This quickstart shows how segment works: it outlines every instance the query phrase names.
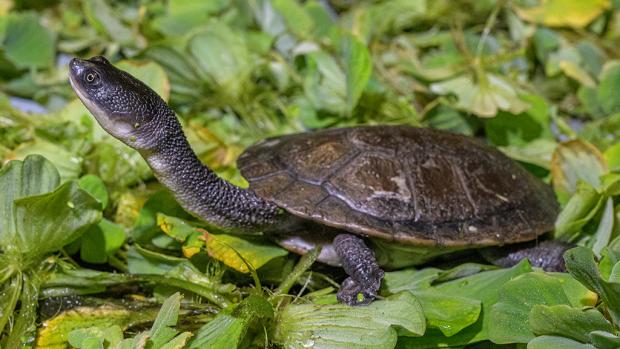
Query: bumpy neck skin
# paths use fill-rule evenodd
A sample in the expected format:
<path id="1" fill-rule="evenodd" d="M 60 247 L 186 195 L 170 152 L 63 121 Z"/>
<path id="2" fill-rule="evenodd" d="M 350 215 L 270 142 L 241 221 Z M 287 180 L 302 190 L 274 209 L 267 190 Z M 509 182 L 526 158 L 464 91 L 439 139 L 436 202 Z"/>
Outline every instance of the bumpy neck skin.
<path id="1" fill-rule="evenodd" d="M 249 190 L 240 188 L 222 179 L 200 161 L 191 148 L 174 113 L 168 109 L 169 115 L 158 119 L 163 121 L 153 126 L 151 132 L 160 133 L 160 142 L 152 149 L 141 152 L 159 181 L 171 191 L 177 200 L 185 209 L 206 222 L 219 228 L 236 232 L 245 232 L 250 233 L 264 230 L 274 226 L 276 220 L 284 218 L 276 205 L 261 198 Z"/>

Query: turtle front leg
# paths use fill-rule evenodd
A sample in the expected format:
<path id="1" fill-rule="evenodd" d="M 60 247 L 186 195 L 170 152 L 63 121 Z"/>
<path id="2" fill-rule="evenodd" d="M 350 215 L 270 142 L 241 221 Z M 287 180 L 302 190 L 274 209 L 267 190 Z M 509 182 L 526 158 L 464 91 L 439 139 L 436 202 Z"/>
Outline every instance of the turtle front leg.
<path id="1" fill-rule="evenodd" d="M 366 246 L 363 240 L 356 236 L 349 234 L 338 234 L 333 241 L 333 245 L 345 271 L 349 276 L 342 284 L 340 289 L 337 294 L 338 301 L 352 306 L 361 305 L 366 305 L 374 300 L 379 289 L 384 272 L 379 266 L 372 250 Z"/>

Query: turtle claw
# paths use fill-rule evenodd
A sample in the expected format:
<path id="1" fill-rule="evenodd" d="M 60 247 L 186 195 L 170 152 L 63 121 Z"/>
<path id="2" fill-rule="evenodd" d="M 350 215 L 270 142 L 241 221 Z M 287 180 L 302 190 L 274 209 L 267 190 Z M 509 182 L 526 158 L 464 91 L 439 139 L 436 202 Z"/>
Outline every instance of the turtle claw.
<path id="1" fill-rule="evenodd" d="M 380 284 L 380 281 L 371 285 L 364 286 L 350 277 L 345 279 L 340 288 L 337 294 L 337 300 L 342 303 L 352 306 L 368 305 L 376 298 L 378 289 Z"/>

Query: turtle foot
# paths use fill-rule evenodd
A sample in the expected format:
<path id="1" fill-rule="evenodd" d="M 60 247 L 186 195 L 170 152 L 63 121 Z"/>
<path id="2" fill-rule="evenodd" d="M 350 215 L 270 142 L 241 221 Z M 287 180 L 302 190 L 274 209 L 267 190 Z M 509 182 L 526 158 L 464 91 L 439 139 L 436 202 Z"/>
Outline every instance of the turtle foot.
<path id="1" fill-rule="evenodd" d="M 349 276 L 342 284 L 337 294 L 337 300 L 341 303 L 353 306 L 368 305 L 376 298 L 380 283 L 380 279 L 369 285 L 363 285 L 357 282 Z"/>
<path id="2" fill-rule="evenodd" d="M 362 239 L 354 235 L 348 234 L 339 234 L 334 239 L 333 243 L 337 254 L 341 261 L 343 269 L 349 276 L 342 284 L 337 296 L 339 301 L 348 305 L 366 305 L 373 301 L 376 297 L 384 275 L 384 271 L 379 266 L 372 250 L 368 248 Z"/>

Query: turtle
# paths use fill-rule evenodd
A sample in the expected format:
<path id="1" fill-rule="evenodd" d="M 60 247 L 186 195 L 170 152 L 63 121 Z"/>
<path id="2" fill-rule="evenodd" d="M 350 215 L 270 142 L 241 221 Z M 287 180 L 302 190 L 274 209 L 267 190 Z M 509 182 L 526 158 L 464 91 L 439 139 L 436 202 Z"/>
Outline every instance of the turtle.
<path id="1" fill-rule="evenodd" d="M 73 58 L 70 62 L 69 76 L 72 88 L 103 129 L 141 154 L 152 170 L 156 179 L 168 188 L 182 207 L 211 227 L 238 234 L 263 233 L 290 251 L 303 254 L 318 246 L 322 247 L 318 260 L 327 264 L 342 267 L 347 275 L 337 293 L 339 302 L 351 305 L 366 305 L 376 298 L 385 270 L 424 263 L 438 256 L 461 250 L 514 246 L 537 239 L 552 230 L 559 208 L 552 189 L 502 152 L 474 138 L 433 129 L 406 125 L 364 125 L 305 132 L 268 138 L 248 148 L 238 159 L 238 168 L 249 184 L 249 188 L 241 188 L 226 181 L 201 162 L 190 146 L 175 113 L 157 93 L 128 73 L 117 68 L 101 55 L 88 59 Z M 567 245 L 551 240 L 521 248 L 496 260 L 499 265 L 513 265 L 517 259 L 528 258 L 535 265 L 550 269 L 561 269 L 562 255 Z"/>

